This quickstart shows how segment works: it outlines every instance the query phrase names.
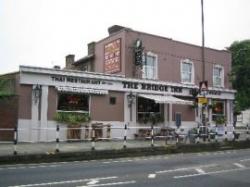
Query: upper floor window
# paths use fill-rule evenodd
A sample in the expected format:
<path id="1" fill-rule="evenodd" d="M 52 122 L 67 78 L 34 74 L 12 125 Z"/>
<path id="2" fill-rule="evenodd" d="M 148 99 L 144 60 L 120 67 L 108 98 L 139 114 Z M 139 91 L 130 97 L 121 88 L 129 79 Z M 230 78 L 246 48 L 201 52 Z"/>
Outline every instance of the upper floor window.
<path id="1" fill-rule="evenodd" d="M 213 86 L 218 87 L 224 87 L 224 70 L 223 66 L 219 65 L 214 65 L 213 70 Z"/>
<path id="2" fill-rule="evenodd" d="M 149 52 L 145 54 L 143 59 L 142 68 L 142 78 L 149 79 L 157 79 L 158 77 L 158 59 L 157 55 L 151 52 Z"/>
<path id="3" fill-rule="evenodd" d="M 181 63 L 181 82 L 184 83 L 193 84 L 194 82 L 194 71 L 193 62 L 187 59 L 186 60 L 182 60 Z"/>

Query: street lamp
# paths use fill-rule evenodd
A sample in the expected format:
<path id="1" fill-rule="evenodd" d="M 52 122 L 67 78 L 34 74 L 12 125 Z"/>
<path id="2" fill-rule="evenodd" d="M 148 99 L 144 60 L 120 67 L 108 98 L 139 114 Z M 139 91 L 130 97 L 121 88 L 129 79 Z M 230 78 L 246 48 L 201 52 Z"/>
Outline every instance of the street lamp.
<path id="1" fill-rule="evenodd" d="M 128 104 L 129 109 L 130 107 L 130 121 L 132 121 L 132 104 L 133 104 L 136 97 L 135 94 L 134 96 L 132 92 L 130 92 L 127 96 Z"/>
<path id="2" fill-rule="evenodd" d="M 35 102 L 36 103 L 39 101 L 41 93 L 41 85 L 38 85 L 38 84 L 32 89 L 34 90 L 32 90 Z"/>

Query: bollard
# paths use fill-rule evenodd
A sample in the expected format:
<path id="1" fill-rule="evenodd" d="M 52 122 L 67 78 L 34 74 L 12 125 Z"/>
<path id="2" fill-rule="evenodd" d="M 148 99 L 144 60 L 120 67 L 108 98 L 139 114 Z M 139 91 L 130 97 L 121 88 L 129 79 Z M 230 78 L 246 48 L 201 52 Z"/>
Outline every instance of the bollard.
<path id="1" fill-rule="evenodd" d="M 92 134 L 91 145 L 91 149 L 92 151 L 95 150 L 95 130 L 96 129 L 92 128 Z"/>
<path id="2" fill-rule="evenodd" d="M 198 126 L 197 131 L 197 136 L 196 143 L 198 144 L 200 140 L 200 126 Z"/>
<path id="3" fill-rule="evenodd" d="M 127 147 L 127 124 L 125 124 L 124 131 L 124 139 L 123 148 L 126 149 Z"/>
<path id="4" fill-rule="evenodd" d="M 59 138 L 59 133 L 60 129 L 58 124 L 56 127 L 56 151 L 58 154 L 59 150 L 59 141 L 60 143 Z"/>
<path id="5" fill-rule="evenodd" d="M 215 141 L 217 144 L 218 140 L 218 131 L 217 133 L 218 129 L 217 127 L 218 127 L 216 123 L 215 130 Z"/>
<path id="6" fill-rule="evenodd" d="M 249 124 L 248 123 L 246 124 L 247 130 L 246 134 L 247 132 L 247 138 L 245 139 L 249 140 Z"/>
<path id="7" fill-rule="evenodd" d="M 14 130 L 14 141 L 13 139 L 14 146 L 14 150 L 13 154 L 16 155 L 17 155 L 17 128 L 15 125 Z"/>
<path id="8" fill-rule="evenodd" d="M 151 147 L 154 147 L 154 127 L 155 126 L 151 125 Z"/>
<path id="9" fill-rule="evenodd" d="M 225 122 L 225 141 L 229 140 L 228 139 L 227 132 L 227 124 Z"/>

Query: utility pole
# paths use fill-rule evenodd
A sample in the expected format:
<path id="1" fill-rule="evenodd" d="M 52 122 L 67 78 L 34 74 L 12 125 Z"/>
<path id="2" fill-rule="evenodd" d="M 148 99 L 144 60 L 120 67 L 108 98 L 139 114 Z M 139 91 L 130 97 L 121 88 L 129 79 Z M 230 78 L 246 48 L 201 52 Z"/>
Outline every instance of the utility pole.
<path id="1" fill-rule="evenodd" d="M 204 26 L 204 13 L 203 4 L 203 0 L 201 0 L 201 12 L 202 16 L 201 14 L 202 29 L 202 81 L 205 81 L 205 50 L 204 52 L 205 41 Z"/>
<path id="2" fill-rule="evenodd" d="M 205 41 L 204 22 L 204 13 L 203 4 L 203 0 L 201 0 L 201 14 L 202 38 L 201 57 L 202 68 L 201 71 L 202 75 L 202 79 L 200 83 L 200 95 L 198 98 L 198 103 L 200 114 L 200 121 L 202 125 L 202 131 L 199 124 L 198 130 L 199 134 L 202 134 L 204 140 L 206 139 L 205 137 L 207 134 L 206 129 L 207 131 L 206 124 L 206 118 L 205 111 L 207 104 L 207 98 L 206 98 L 208 87 L 208 83 L 205 79 Z M 199 143 L 199 138 L 198 141 Z"/>

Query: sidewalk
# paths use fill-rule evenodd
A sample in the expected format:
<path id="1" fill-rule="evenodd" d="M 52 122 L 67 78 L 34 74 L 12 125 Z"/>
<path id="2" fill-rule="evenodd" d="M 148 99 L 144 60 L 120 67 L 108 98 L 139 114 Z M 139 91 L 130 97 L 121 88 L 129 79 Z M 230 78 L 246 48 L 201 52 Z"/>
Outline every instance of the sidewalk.
<path id="1" fill-rule="evenodd" d="M 18 143 L 16 147 L 18 148 L 16 150 L 18 155 L 40 154 L 51 154 L 55 153 L 56 148 L 56 144 L 57 143 L 54 142 L 50 143 Z M 62 153 L 79 152 L 90 151 L 92 148 L 91 142 L 60 142 L 59 145 L 59 151 Z M 99 142 L 95 142 L 95 150 L 116 150 L 123 149 L 123 141 L 97 141 Z M 139 141 L 133 140 L 128 140 L 127 143 L 127 148 L 150 148 L 151 146 L 151 141 L 149 140 L 143 140 Z M 14 146 L 13 143 L 1 143 L 0 146 L 0 156 L 13 155 L 14 150 Z M 154 141 L 154 147 L 159 147 L 166 146 L 165 141 L 163 140 L 156 140 L 158 141 Z M 172 144 L 176 143 L 172 142 Z M 167 142 L 170 143 L 171 145 L 171 142 Z"/>

